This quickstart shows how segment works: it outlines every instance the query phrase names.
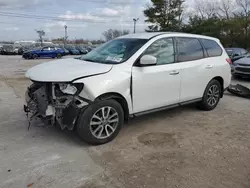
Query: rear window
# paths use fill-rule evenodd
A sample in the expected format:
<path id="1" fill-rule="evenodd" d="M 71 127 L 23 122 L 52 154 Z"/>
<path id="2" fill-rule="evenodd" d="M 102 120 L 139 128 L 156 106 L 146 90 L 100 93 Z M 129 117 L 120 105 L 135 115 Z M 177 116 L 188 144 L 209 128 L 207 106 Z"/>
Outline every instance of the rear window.
<path id="1" fill-rule="evenodd" d="M 206 39 L 201 39 L 202 42 L 204 47 L 205 48 L 207 52 L 209 57 L 213 57 L 220 56 L 222 54 L 222 50 L 218 43 L 212 40 Z"/>

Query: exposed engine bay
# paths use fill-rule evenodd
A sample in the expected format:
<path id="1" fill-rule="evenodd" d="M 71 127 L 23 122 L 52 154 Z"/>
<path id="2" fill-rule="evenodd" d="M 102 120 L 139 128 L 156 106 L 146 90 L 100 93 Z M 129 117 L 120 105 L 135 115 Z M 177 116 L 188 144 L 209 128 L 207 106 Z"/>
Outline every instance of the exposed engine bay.
<path id="1" fill-rule="evenodd" d="M 88 106 L 91 102 L 91 101 L 80 96 L 79 95 L 83 89 L 84 84 L 61 83 L 41 82 L 34 82 L 27 90 L 26 95 L 26 99 L 27 105 L 24 105 L 24 110 L 29 118 L 30 122 L 33 118 L 37 117 L 44 121 L 45 124 L 60 125 L 62 130 L 66 128 L 72 130 L 76 122 L 80 112 Z"/>

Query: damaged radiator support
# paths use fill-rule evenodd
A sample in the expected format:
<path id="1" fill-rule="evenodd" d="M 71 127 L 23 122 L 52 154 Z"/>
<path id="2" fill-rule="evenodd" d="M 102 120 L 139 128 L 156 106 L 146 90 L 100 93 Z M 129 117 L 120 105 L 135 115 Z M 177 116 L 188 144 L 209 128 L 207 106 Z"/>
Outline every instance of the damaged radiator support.
<path id="1" fill-rule="evenodd" d="M 27 106 L 24 106 L 24 110 L 27 114 L 30 123 L 35 116 L 43 120 L 45 124 L 49 124 L 54 125 L 59 124 L 62 130 L 66 128 L 70 130 L 73 129 L 78 117 L 81 110 L 88 105 L 90 101 L 81 97 L 77 95 L 71 95 L 62 93 L 59 88 L 56 84 L 48 83 L 39 83 L 37 84 L 35 83 L 27 90 L 26 95 Z M 30 116 L 29 118 L 29 114 L 31 114 Z"/>

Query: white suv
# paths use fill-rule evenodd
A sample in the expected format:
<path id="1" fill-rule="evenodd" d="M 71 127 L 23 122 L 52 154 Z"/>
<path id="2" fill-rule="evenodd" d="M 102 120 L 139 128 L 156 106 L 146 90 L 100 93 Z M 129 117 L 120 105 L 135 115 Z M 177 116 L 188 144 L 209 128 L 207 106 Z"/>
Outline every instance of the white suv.
<path id="1" fill-rule="evenodd" d="M 192 103 L 197 103 L 200 108 L 204 110 L 211 110 L 215 108 L 223 94 L 224 90 L 229 86 L 231 80 L 230 61 L 227 54 L 218 39 L 204 36 L 170 32 L 168 33 L 148 33 L 132 34 L 120 37 L 104 44 L 85 55 L 79 58 L 73 58 L 58 60 L 41 64 L 29 69 L 25 75 L 33 81 L 33 83 L 26 92 L 26 99 L 27 103 L 24 107 L 25 112 L 31 113 L 31 117 L 39 117 L 43 120 L 51 124 L 56 125 L 64 129 L 72 130 L 76 128 L 81 138 L 91 144 L 103 144 L 108 142 L 115 138 L 119 132 L 122 126 L 124 121 L 131 117 L 159 110 L 166 109 Z"/>

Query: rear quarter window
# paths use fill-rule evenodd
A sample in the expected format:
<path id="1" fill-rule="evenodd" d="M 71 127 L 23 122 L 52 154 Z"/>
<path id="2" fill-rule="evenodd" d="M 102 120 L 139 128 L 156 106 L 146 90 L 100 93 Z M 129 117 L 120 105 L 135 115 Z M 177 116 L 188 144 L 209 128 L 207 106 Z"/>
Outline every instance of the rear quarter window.
<path id="1" fill-rule="evenodd" d="M 207 39 L 201 39 L 201 41 L 208 54 L 209 57 L 214 57 L 223 55 L 222 54 L 222 50 L 218 43 L 216 41 Z"/>

